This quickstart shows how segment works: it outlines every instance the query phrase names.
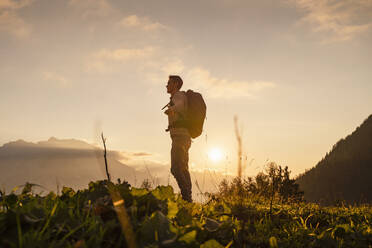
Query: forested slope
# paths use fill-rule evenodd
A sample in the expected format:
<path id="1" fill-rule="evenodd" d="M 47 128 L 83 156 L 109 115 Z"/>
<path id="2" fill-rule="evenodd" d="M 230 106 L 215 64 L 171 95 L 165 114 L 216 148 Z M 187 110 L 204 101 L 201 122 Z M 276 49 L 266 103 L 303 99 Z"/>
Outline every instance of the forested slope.
<path id="1" fill-rule="evenodd" d="M 370 115 L 352 134 L 337 142 L 329 153 L 314 167 L 297 178 L 300 187 L 305 193 L 305 200 L 314 201 L 330 204 L 343 200 L 349 203 L 357 203 L 372 202 L 372 115 Z"/>

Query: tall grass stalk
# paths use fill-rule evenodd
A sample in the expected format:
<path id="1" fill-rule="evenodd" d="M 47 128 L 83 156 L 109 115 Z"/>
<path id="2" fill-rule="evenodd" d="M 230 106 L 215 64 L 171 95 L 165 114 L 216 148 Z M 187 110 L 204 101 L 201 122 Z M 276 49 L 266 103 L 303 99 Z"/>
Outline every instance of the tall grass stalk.
<path id="1" fill-rule="evenodd" d="M 106 138 L 104 138 L 103 133 L 102 131 L 101 136 L 104 147 L 104 158 L 105 164 L 106 174 L 109 182 L 111 182 L 110 173 L 109 175 L 107 160 L 106 144 Z"/>
<path id="2" fill-rule="evenodd" d="M 136 248 L 137 244 L 135 239 L 135 235 L 132 228 L 129 217 L 126 211 L 124 203 L 124 199 L 121 197 L 120 193 L 116 187 L 110 180 L 110 176 L 108 171 L 108 167 L 106 153 L 107 155 L 106 148 L 106 138 L 104 138 L 103 133 L 102 131 L 101 137 L 103 142 L 104 148 L 104 156 L 105 162 L 106 172 L 108 179 L 108 190 L 110 194 L 116 214 L 117 214 L 119 221 L 122 227 L 122 230 L 126 239 L 127 244 L 129 248 Z"/>
<path id="3" fill-rule="evenodd" d="M 238 117 L 236 116 L 234 117 L 235 133 L 236 137 L 238 146 L 238 168 L 237 175 L 240 180 L 242 177 L 243 168 L 242 161 L 242 136 L 241 131 L 238 126 Z"/>
<path id="4" fill-rule="evenodd" d="M 20 215 L 19 211 L 17 211 L 16 216 L 17 227 L 18 237 L 18 242 L 19 248 L 22 248 L 23 246 L 22 231 L 20 220 Z"/>
<path id="5" fill-rule="evenodd" d="M 58 206 L 58 202 L 57 200 L 53 207 L 49 216 L 43 228 L 40 232 L 39 234 L 39 238 L 41 238 L 43 234 L 48 227 L 52 217 L 54 214 Z"/>

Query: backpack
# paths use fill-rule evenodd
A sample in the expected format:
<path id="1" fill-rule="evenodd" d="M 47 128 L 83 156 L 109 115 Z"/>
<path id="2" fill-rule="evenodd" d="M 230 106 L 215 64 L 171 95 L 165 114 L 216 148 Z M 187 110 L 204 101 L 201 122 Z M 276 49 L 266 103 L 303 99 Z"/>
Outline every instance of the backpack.
<path id="1" fill-rule="evenodd" d="M 187 98 L 187 109 L 185 118 L 187 123 L 186 128 L 188 129 L 189 133 L 192 138 L 195 138 L 201 135 L 203 128 L 204 121 L 206 117 L 206 105 L 202 96 L 200 93 L 192 91 L 193 90 L 186 90 L 185 94 Z"/>

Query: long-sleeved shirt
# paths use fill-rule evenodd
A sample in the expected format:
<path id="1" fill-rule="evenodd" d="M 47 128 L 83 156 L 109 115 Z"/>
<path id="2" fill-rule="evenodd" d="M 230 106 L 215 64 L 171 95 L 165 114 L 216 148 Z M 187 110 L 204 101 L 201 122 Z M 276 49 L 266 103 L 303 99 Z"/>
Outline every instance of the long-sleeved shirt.
<path id="1" fill-rule="evenodd" d="M 169 110 L 168 119 L 169 126 L 172 126 L 176 121 L 181 119 L 186 116 L 187 106 L 187 99 L 186 95 L 184 91 L 176 91 L 171 98 L 171 102 L 174 104 L 168 107 Z M 170 127 L 170 133 L 171 137 L 175 135 L 183 135 L 190 136 L 190 135 L 187 129 L 182 127 Z"/>

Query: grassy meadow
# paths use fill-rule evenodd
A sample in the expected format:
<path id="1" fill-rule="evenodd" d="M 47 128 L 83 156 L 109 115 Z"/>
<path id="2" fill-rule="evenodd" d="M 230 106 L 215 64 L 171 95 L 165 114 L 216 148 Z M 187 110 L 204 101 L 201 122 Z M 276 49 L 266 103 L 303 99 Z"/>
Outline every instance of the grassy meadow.
<path id="1" fill-rule="evenodd" d="M 87 189 L 75 192 L 72 188 L 64 187 L 59 195 L 52 192 L 43 196 L 32 193 L 32 184 L 26 184 L 20 194 L 2 192 L 0 204 L 0 247 L 149 247 L 315 247 L 372 247 L 372 208 L 368 206 L 352 206 L 322 207 L 318 205 L 301 201 L 283 201 L 276 198 L 270 199 L 247 193 L 226 183 L 219 193 L 206 195 L 207 201 L 203 203 L 189 203 L 182 200 L 179 194 L 175 194 L 171 186 L 159 186 L 153 189 L 132 187 L 126 182 L 109 183 L 105 180 L 90 183 Z"/>

